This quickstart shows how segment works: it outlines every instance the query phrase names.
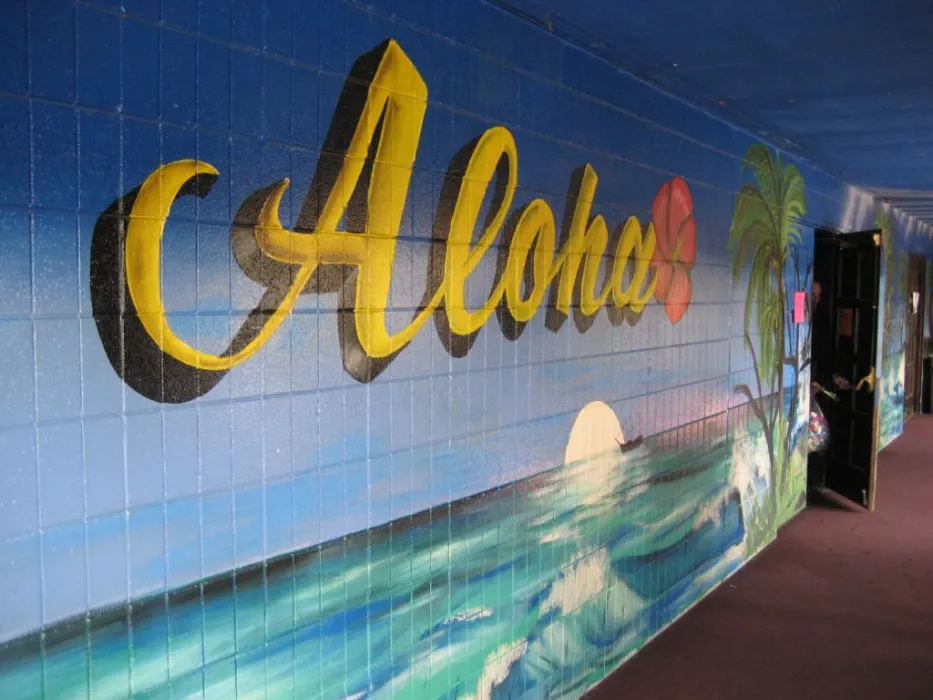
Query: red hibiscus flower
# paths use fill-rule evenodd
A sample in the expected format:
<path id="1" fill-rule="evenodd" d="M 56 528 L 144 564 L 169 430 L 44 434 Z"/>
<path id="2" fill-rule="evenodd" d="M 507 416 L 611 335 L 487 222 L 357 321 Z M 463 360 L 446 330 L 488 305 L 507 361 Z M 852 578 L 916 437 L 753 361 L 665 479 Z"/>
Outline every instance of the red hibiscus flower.
<path id="1" fill-rule="evenodd" d="M 695 263 L 696 251 L 696 226 L 693 214 L 692 196 L 687 184 L 682 178 L 677 177 L 660 187 L 652 207 L 652 219 L 656 234 L 657 245 L 651 265 L 656 269 L 657 281 L 655 292 L 656 299 L 665 305 L 665 310 L 671 322 L 676 324 L 683 316 L 689 306 L 692 294 L 692 286 L 689 272 Z"/>

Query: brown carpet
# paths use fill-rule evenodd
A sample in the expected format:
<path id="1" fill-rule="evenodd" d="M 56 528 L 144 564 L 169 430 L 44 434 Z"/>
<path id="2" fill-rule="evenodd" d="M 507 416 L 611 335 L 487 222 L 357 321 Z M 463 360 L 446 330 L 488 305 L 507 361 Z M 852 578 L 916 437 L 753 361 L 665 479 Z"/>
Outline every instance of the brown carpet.
<path id="1" fill-rule="evenodd" d="M 880 455 L 876 511 L 871 514 L 830 498 L 813 504 L 784 528 L 773 544 L 586 696 L 592 700 L 615 698 L 627 700 L 862 700 L 933 700 L 933 417 L 919 416 L 909 422 L 903 435 Z"/>

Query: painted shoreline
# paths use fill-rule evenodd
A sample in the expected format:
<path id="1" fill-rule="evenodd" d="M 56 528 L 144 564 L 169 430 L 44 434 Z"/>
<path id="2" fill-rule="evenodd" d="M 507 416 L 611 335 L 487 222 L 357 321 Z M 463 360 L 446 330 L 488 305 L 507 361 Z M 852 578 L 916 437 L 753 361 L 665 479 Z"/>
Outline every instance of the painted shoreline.
<path id="1" fill-rule="evenodd" d="M 555 683 L 535 658 L 570 664 L 559 677 L 565 692 L 590 684 L 590 673 L 568 656 L 586 649 L 603 659 L 601 670 L 613 666 L 744 561 L 745 516 L 742 498 L 731 482 L 731 436 L 749 423 L 749 409 L 740 407 L 647 439 L 628 459 L 616 447 L 498 488 L 245 568 L 69 620 L 0 646 L 0 684 L 19 697 L 58 697 L 56 687 L 86 687 L 96 697 L 216 691 L 221 694 L 298 683 L 308 692 L 337 697 L 363 692 L 427 698 L 450 679 L 423 665 L 440 650 L 455 665 L 462 693 L 473 692 L 502 654 L 514 653 L 501 682 L 510 687 Z M 333 670 L 348 648 L 374 644 L 364 678 L 355 669 Z M 562 628 L 576 640 L 577 652 L 569 652 L 552 640 Z M 324 689 L 330 679 L 346 679 L 344 690 Z"/>
<path id="2" fill-rule="evenodd" d="M 94 609 L 88 612 L 57 621 L 47 626 L 0 643 L 0 676 L 5 665 L 24 651 L 53 647 L 71 640 L 90 629 L 132 619 L 142 619 L 160 607 L 223 593 L 237 581 L 249 583 L 330 556 L 337 556 L 343 547 L 380 540 L 395 532 L 427 526 L 437 514 L 454 515 L 474 507 L 477 500 L 490 497 L 506 498 L 517 492 L 531 489 L 550 474 L 567 465 L 558 465 L 539 473 L 502 486 L 492 488 L 449 503 L 422 510 L 367 530 L 362 530 L 274 557 L 239 569 L 230 569 L 170 590 Z M 728 418 L 731 423 L 747 420 L 750 411 L 746 403 L 659 434 L 644 437 L 645 444 L 652 449 L 672 447 L 676 442 L 676 436 L 694 426 L 703 425 Z M 687 463 L 679 469 L 672 469 L 666 475 L 675 479 L 680 472 L 688 472 L 691 467 Z"/>

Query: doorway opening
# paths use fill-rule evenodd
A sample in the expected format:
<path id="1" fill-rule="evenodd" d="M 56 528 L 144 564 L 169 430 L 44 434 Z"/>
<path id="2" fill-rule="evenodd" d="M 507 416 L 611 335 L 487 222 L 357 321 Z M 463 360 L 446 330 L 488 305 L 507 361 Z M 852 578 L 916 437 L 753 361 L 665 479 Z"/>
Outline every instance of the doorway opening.
<path id="1" fill-rule="evenodd" d="M 907 333 L 905 349 L 904 414 L 905 422 L 921 410 L 922 389 L 923 327 L 925 292 L 925 260 L 921 257 L 911 254 L 908 259 L 907 316 Z"/>
<path id="2" fill-rule="evenodd" d="M 808 486 L 812 493 L 828 489 L 869 509 L 873 509 L 877 457 L 878 403 L 876 399 L 881 249 L 881 232 L 871 231 L 845 235 L 818 230 L 815 237 L 814 282 L 811 299 L 811 401 L 817 402 L 825 415 L 829 426 L 829 447 L 822 453 L 810 454 L 808 462 Z"/>

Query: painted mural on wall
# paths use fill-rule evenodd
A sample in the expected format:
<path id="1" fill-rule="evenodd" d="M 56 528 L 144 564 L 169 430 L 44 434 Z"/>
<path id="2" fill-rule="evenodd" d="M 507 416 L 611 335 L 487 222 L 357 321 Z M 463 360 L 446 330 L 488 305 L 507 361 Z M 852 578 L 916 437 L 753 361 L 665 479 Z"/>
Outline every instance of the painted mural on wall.
<path id="1" fill-rule="evenodd" d="M 96 698 L 207 695 L 214 697 L 277 697 L 508 698 L 533 689 L 542 697 L 577 696 L 740 565 L 744 557 L 742 508 L 733 473 L 734 451 L 747 448 L 728 439 L 724 418 L 699 426 L 710 439 L 708 444 L 661 435 L 624 454 L 617 444 L 626 440 L 614 410 L 596 401 L 580 410 L 567 437 L 564 466 L 483 494 L 222 577 L 134 603 L 132 610 L 107 611 L 46 640 L 44 657 L 37 656 L 33 637 L 6 649 L 0 662 L 4 686 L 18 697 L 39 697 L 36 679 L 44 675 L 47 698 L 90 683 Z"/>
<path id="2" fill-rule="evenodd" d="M 745 527 L 724 415 L 703 423 L 704 443 L 695 431 L 627 442 L 614 409 L 598 400 L 585 405 L 573 421 L 560 467 L 426 513 L 179 588 L 111 610 L 58 625 L 39 642 L 31 635 L 6 647 L 0 661 L 1 683 L 17 697 L 49 696 L 90 682 L 96 698 L 204 691 L 226 697 L 259 693 L 362 697 L 507 697 L 534 686 L 544 696 L 580 693 L 741 563 Z M 635 324 L 653 296 L 672 325 L 682 320 L 690 304 L 697 238 L 692 196 L 685 181 L 676 177 L 660 186 L 646 228 L 633 216 L 611 234 L 603 215 L 590 213 L 598 176 L 586 165 L 572 186 L 573 211 L 559 251 L 554 213 L 544 199 L 535 199 L 510 215 L 517 182 L 517 146 L 508 129 L 493 126 L 454 158 L 439 204 L 426 292 L 414 318 L 403 329 L 390 333 L 385 319 L 400 224 L 426 104 L 426 85 L 401 48 L 392 41 L 360 61 L 352 79 L 372 74 L 333 184 L 312 186 L 324 202 L 310 231 L 286 231 L 278 217 L 288 181 L 268 186 L 241 207 L 231 239 L 241 271 L 265 288 L 261 301 L 244 320 L 227 350 L 213 355 L 185 341 L 172 327 L 164 305 L 162 239 L 173 202 L 183 193 L 207 196 L 220 173 L 205 161 L 181 160 L 162 166 L 99 218 L 94 234 L 90 281 L 97 328 L 113 368 L 130 387 L 149 399 L 170 403 L 192 401 L 214 389 L 225 372 L 248 360 L 270 341 L 303 293 L 338 292 L 343 364 L 353 379 L 368 383 L 384 372 L 432 316 L 447 352 L 462 357 L 496 312 L 504 337 L 515 341 L 550 294 L 546 327 L 554 334 L 572 312 L 578 332 L 586 332 L 597 312 L 607 307 L 610 325 Z M 467 279 L 497 242 L 496 274 L 485 302 L 474 311 L 465 300 Z M 492 191 L 495 199 L 475 242 L 482 204 Z M 330 144 L 340 143 L 348 124 L 331 128 Z M 340 222 L 365 222 L 361 231 L 341 230 Z M 350 658 L 365 648 L 366 664 Z M 351 208 L 357 190 L 368 196 Z M 345 90 L 342 101 L 360 101 Z"/>
<path id="3" fill-rule="evenodd" d="M 431 121 L 428 81 L 400 44 L 391 40 L 356 61 L 339 95 L 319 109 L 334 113 L 324 139 L 263 158 L 242 146 L 243 131 L 157 129 L 154 153 L 142 147 L 154 119 L 125 120 L 120 188 L 95 187 L 96 167 L 82 179 L 82 192 L 107 192 L 81 227 L 76 276 L 82 319 L 78 352 L 56 354 L 48 366 L 78 357 L 79 380 L 58 380 L 55 409 L 65 411 L 70 384 L 80 385 L 75 415 L 36 410 L 37 465 L 20 456 L 21 473 L 44 473 L 35 528 L 2 522 L 4 616 L 0 618 L 0 697 L 200 697 L 442 698 L 577 697 L 746 561 L 801 506 L 805 479 L 800 440 L 807 408 L 809 329 L 791 322 L 787 293 L 810 286 L 804 184 L 800 171 L 759 145 L 746 152 L 743 185 L 730 158 L 727 185 L 696 184 L 669 168 L 647 169 L 550 139 L 446 112 Z M 539 143 L 535 168 L 519 169 L 519 145 Z M 729 322 L 733 298 L 741 301 L 745 318 Z M 53 257 L 37 243 L 35 270 Z M 54 336 L 35 353 L 71 345 Z M 0 451 L 15 438 L 0 431 Z M 434 78 L 459 74 L 446 65 Z"/>
<path id="4" fill-rule="evenodd" d="M 734 252 L 732 272 L 734 284 L 746 283 L 743 341 L 752 358 L 754 371 L 754 387 L 744 383 L 737 385 L 735 391 L 748 399 L 751 410 L 761 427 L 768 457 L 768 502 L 759 509 L 750 534 L 754 550 L 774 538 L 777 528 L 804 507 L 806 484 L 806 446 L 802 438 L 809 406 L 810 325 L 794 322 L 791 300 L 795 291 L 810 289 L 812 275 L 808 255 L 801 261 L 800 249 L 809 250 L 804 241 L 801 220 L 806 212 L 804 180 L 796 164 L 786 164 L 766 146 L 753 145 L 746 154 L 744 168 L 753 175 L 754 182 L 744 184 L 739 192 L 730 231 L 730 246 Z"/>
<path id="5" fill-rule="evenodd" d="M 895 236 L 895 223 L 889 211 L 878 206 L 876 224 L 881 229 L 884 254 L 884 288 L 885 300 L 881 358 L 880 426 L 877 449 L 883 449 L 903 432 L 905 385 L 905 364 L 907 281 L 907 250 L 896 245 Z"/>

